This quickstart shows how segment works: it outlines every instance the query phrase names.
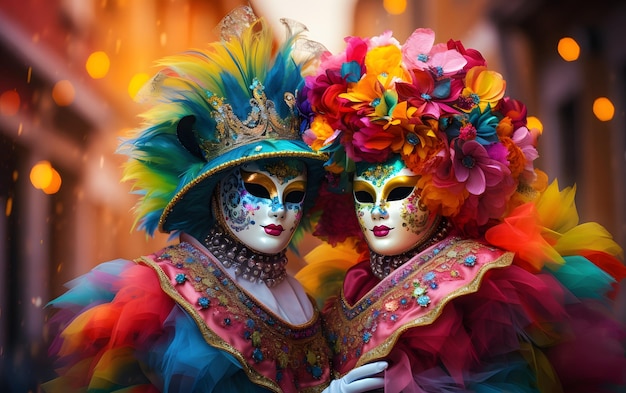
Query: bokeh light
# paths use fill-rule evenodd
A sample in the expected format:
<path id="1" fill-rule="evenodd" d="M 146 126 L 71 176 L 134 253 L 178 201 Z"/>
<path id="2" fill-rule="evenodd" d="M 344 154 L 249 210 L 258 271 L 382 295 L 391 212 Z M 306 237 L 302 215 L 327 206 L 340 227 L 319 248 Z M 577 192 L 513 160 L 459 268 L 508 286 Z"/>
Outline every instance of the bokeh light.
<path id="1" fill-rule="evenodd" d="M 86 64 L 86 69 L 88 73 L 93 79 L 97 79 L 104 78 L 108 73 L 110 66 L 110 61 L 108 56 L 105 52 L 101 51 L 96 51 L 91 54 L 88 58 Z"/>
<path id="2" fill-rule="evenodd" d="M 390 14 L 395 15 L 399 15 L 405 12 L 407 4 L 407 0 L 384 0 L 383 5 L 386 11 Z"/>
<path id="3" fill-rule="evenodd" d="M 52 167 L 49 161 L 40 161 L 34 165 L 30 172 L 30 180 L 33 186 L 38 189 L 43 189 L 47 187 L 51 184 L 53 175 Z"/>
<path id="4" fill-rule="evenodd" d="M 57 170 L 53 168 L 49 161 L 43 159 L 33 166 L 30 172 L 30 181 L 35 188 L 40 189 L 47 194 L 54 194 L 59 191 L 62 183 L 61 177 Z"/>
<path id="5" fill-rule="evenodd" d="M 539 118 L 538 118 L 534 116 L 528 116 L 527 119 L 527 128 L 530 130 L 537 130 L 540 135 L 543 131 L 543 125 Z"/>
<path id="6" fill-rule="evenodd" d="M 560 39 L 557 48 L 559 54 L 564 60 L 569 61 L 573 61 L 577 60 L 580 54 L 580 47 L 574 39 L 570 37 L 565 37 Z"/>
<path id="7" fill-rule="evenodd" d="M 53 168 L 51 168 L 52 172 L 52 177 L 50 182 L 49 185 L 43 188 L 44 193 L 49 194 L 49 195 L 54 194 L 58 192 L 61 186 L 62 182 L 60 174 Z"/>
<path id="8" fill-rule="evenodd" d="M 12 207 L 13 201 L 11 197 L 8 197 L 6 201 L 5 210 L 5 214 L 8 218 L 11 215 L 12 211 Z"/>
<path id="9" fill-rule="evenodd" d="M 15 115 L 18 111 L 20 106 L 20 97 L 16 90 L 9 90 L 4 92 L 0 96 L 0 114 L 7 116 L 11 116 Z"/>
<path id="10" fill-rule="evenodd" d="M 133 100 L 139 91 L 146 83 L 151 77 L 146 73 L 139 73 L 134 75 L 129 83 L 128 88 L 128 93 Z"/>
<path id="11" fill-rule="evenodd" d="M 58 106 L 67 106 L 71 105 L 74 101 L 75 95 L 75 90 L 73 85 L 70 81 L 66 80 L 61 80 L 54 85 L 52 92 L 52 97 L 55 102 Z"/>
<path id="12" fill-rule="evenodd" d="M 593 106 L 593 112 L 596 117 L 601 121 L 608 121 L 612 119 L 614 115 L 615 111 L 614 105 L 608 98 L 604 97 L 599 97 L 594 101 Z"/>

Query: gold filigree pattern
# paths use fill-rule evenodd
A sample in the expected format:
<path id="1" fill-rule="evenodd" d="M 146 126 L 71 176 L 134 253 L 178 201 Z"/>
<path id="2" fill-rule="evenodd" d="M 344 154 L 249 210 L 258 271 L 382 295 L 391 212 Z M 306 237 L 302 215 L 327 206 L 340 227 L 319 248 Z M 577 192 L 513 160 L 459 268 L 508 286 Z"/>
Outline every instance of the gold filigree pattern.
<path id="1" fill-rule="evenodd" d="M 269 173 L 277 178 L 282 185 L 292 179 L 293 179 L 302 174 L 304 167 L 302 163 L 295 161 L 287 162 L 283 161 L 279 161 L 274 163 L 268 163 L 264 165 L 264 169 Z"/>
<path id="2" fill-rule="evenodd" d="M 199 144 L 206 160 L 209 161 L 237 147 L 258 141 L 273 138 L 291 140 L 300 140 L 299 131 L 299 118 L 295 112 L 295 97 L 293 92 L 284 92 L 284 100 L 290 111 L 290 115 L 282 119 L 278 113 L 274 102 L 266 97 L 263 85 L 256 77 L 250 87 L 253 96 L 249 101 L 251 109 L 246 119 L 241 120 L 233 111 L 232 106 L 221 97 L 207 91 L 207 101 L 213 110 L 211 114 L 216 123 L 215 140 L 201 140 Z"/>

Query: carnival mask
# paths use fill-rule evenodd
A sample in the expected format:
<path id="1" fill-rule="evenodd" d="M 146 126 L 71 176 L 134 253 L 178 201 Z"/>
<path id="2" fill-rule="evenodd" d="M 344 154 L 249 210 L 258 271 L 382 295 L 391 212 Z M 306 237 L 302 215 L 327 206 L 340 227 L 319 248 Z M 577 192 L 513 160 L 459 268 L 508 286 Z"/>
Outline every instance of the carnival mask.
<path id="1" fill-rule="evenodd" d="M 222 215 L 224 226 L 229 229 L 236 238 L 251 249 L 264 254 L 277 254 L 286 248 L 301 220 L 306 186 L 306 167 L 302 162 L 295 160 L 263 160 L 244 164 L 220 181 L 217 215 Z"/>
<path id="2" fill-rule="evenodd" d="M 371 250 L 382 255 L 397 255 L 407 251 L 424 242 L 431 233 L 432 227 L 437 224 L 437 214 L 432 214 L 420 202 L 420 192 L 415 186 L 420 176 L 404 166 L 400 158 L 396 157 L 382 164 L 367 164 L 358 166 L 354 179 L 354 191 L 355 207 L 361 229 Z"/>

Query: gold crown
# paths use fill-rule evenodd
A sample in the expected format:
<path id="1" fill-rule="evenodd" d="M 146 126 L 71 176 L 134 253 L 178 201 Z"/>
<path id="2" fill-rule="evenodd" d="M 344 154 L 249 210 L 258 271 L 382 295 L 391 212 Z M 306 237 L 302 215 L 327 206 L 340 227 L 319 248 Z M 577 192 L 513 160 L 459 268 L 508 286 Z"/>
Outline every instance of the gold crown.
<path id="1" fill-rule="evenodd" d="M 276 109 L 275 104 L 272 100 L 267 99 L 263 85 L 255 78 L 250 88 L 252 92 L 252 97 L 249 102 L 251 109 L 246 119 L 242 120 L 234 113 L 230 104 L 224 102 L 224 99 L 209 92 L 207 101 L 213 110 L 211 115 L 216 122 L 215 140 L 211 141 L 202 138 L 199 145 L 206 160 L 208 161 L 237 147 L 268 139 L 300 140 L 299 132 L 300 120 L 297 114 L 295 94 L 290 92 L 285 92 L 283 98 L 291 114 L 285 118 L 281 118 Z"/>

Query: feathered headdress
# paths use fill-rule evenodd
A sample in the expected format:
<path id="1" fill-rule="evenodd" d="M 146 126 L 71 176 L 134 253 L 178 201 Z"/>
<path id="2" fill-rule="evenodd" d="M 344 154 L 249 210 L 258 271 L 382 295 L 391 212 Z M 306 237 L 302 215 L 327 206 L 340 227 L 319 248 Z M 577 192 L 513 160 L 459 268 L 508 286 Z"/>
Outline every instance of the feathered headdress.
<path id="1" fill-rule="evenodd" d="M 434 32 L 429 29 L 417 29 L 402 46 L 389 32 L 370 38 L 348 37 L 346 51 L 323 59 L 316 75 L 308 76 L 306 83 L 307 101 L 300 106 L 310 108 L 309 123 L 303 138 L 313 149 L 330 152 L 333 156 L 326 166 L 330 172 L 337 173 L 354 171 L 357 164 L 384 162 L 393 155 L 399 155 L 407 167 L 420 174 L 421 201 L 431 210 L 446 216 L 459 227 L 474 231 L 500 218 L 511 207 L 507 204 L 517 190 L 530 191 L 536 178 L 533 162 L 538 155 L 535 146 L 542 127 L 537 120 L 526 116 L 526 108 L 523 103 L 505 96 L 506 82 L 500 74 L 487 68 L 485 59 L 477 50 L 467 49 L 458 41 L 435 44 Z"/>
<path id="2" fill-rule="evenodd" d="M 300 139 L 300 114 L 295 104 L 298 91 L 303 85 L 303 73 L 324 49 L 321 45 L 303 38 L 304 26 L 293 21 L 281 20 L 287 31 L 287 40 L 276 49 L 272 32 L 264 19 L 257 19 L 249 7 L 241 7 L 229 14 L 220 24 L 221 41 L 212 43 L 202 50 L 193 50 L 161 60 L 158 64 L 162 68 L 143 89 L 139 96 L 153 105 L 143 116 L 144 126 L 121 145 L 120 151 L 129 156 L 123 179 L 134 181 L 134 191 L 142 196 L 136 207 L 137 219 L 140 228 L 151 234 L 157 229 L 164 232 L 184 231 L 196 236 L 204 236 L 213 222 L 209 202 L 215 186 L 228 170 L 248 161 L 279 157 L 297 158 L 307 163 L 310 188 L 316 185 L 324 155 L 314 152 Z"/>

